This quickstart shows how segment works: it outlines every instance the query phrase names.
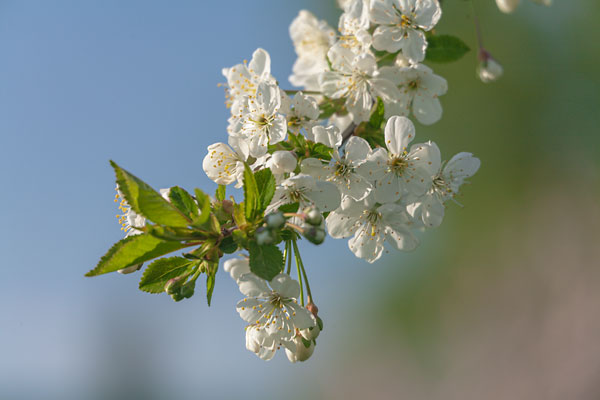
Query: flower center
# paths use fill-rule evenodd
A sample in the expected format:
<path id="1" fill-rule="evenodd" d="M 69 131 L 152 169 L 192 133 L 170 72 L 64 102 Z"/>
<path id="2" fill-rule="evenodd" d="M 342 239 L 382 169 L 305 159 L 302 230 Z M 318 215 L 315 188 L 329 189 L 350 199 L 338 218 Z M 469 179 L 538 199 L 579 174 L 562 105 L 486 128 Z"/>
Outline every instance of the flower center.
<path id="1" fill-rule="evenodd" d="M 351 166 L 347 165 L 347 164 L 340 161 L 335 164 L 335 176 L 338 177 L 346 177 L 352 170 Z"/>
<path id="2" fill-rule="evenodd" d="M 390 171 L 397 175 L 397 176 L 401 176 L 409 165 L 409 162 L 405 157 L 401 156 L 397 156 L 392 158 L 388 161 L 388 165 L 390 169 Z"/>
<path id="3" fill-rule="evenodd" d="M 445 181 L 441 175 L 442 174 L 438 174 L 433 180 L 433 184 L 432 186 L 435 191 L 442 195 L 446 195 L 452 193 L 452 189 L 451 189 L 449 184 Z"/>

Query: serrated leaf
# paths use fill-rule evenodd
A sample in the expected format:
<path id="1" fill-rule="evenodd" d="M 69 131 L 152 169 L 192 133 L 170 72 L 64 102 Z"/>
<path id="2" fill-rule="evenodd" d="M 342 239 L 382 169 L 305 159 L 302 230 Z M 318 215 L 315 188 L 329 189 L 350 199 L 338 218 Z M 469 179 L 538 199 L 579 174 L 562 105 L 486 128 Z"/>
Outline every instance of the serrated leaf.
<path id="1" fill-rule="evenodd" d="M 185 215 L 194 220 L 199 214 L 198 206 L 190 194 L 182 188 L 176 186 L 171 188 L 169 192 L 169 196 L 171 203 L 176 207 Z"/>
<path id="2" fill-rule="evenodd" d="M 282 251 L 276 245 L 259 245 L 255 242 L 251 242 L 249 245 L 249 258 L 250 270 L 256 275 L 263 279 L 270 281 L 282 271 L 284 261 Z"/>
<path id="3" fill-rule="evenodd" d="M 114 162 L 110 161 L 112 167 L 114 168 L 119 189 L 123 194 L 127 202 L 135 212 L 144 216 L 155 223 L 168 226 L 179 227 L 185 227 L 192 221 L 174 206 L 167 201 L 157 192 L 147 184 L 127 171 L 121 168 Z"/>
<path id="4" fill-rule="evenodd" d="M 173 257 L 169 258 L 164 258 L 155 261 L 146 268 L 139 283 L 139 289 L 149 293 L 163 293 L 165 286 L 169 280 L 174 278 L 188 276 L 196 269 L 199 262 L 180 257 Z"/>
<path id="5" fill-rule="evenodd" d="M 259 194 L 256 180 L 254 175 L 250 168 L 245 163 L 244 168 L 244 196 L 245 216 L 247 220 L 253 221 L 256 215 L 259 208 Z"/>
<path id="6" fill-rule="evenodd" d="M 258 190 L 259 196 L 259 208 L 257 211 L 260 213 L 266 209 L 270 203 L 274 195 L 276 187 L 275 179 L 270 169 L 263 169 L 258 171 L 254 174 Z"/>
<path id="7" fill-rule="evenodd" d="M 215 195 L 215 199 L 220 202 L 222 202 L 226 197 L 226 186 L 224 185 L 218 185 L 218 187 L 216 190 Z"/>
<path id="8" fill-rule="evenodd" d="M 425 60 L 430 62 L 439 63 L 447 63 L 456 61 L 463 57 L 470 49 L 460 38 L 450 35 L 432 35 L 427 38 L 428 44 Z"/>
<path id="9" fill-rule="evenodd" d="M 91 277 L 111 272 L 147 261 L 180 249 L 186 247 L 185 244 L 175 241 L 167 241 L 159 239 L 149 234 L 145 233 L 128 237 L 114 244 L 111 248 L 101 259 L 97 266 L 86 274 L 85 276 Z"/>

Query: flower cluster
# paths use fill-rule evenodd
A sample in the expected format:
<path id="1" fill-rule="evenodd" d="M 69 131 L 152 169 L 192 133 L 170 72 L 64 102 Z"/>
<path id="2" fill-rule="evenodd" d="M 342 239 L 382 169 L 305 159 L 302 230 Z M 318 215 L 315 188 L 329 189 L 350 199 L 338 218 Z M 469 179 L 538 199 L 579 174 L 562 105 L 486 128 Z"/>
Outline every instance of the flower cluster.
<path id="1" fill-rule="evenodd" d="M 117 177 L 117 198 L 124 238 L 113 246 L 87 276 L 93 276 L 116 271 L 128 273 L 141 269 L 143 263 L 156 259 L 145 268 L 138 288 L 149 293 L 168 293 L 176 302 L 193 296 L 198 278 L 206 275 L 206 297 L 210 304 L 221 259 L 226 254 L 242 253 L 222 263 L 245 297 L 237 305 L 237 311 L 246 324 L 246 347 L 262 359 L 270 360 L 281 347 L 291 362 L 305 361 L 314 353 L 317 337 L 323 329 L 297 242 L 303 239 L 319 246 L 326 238 L 347 239 L 351 253 L 371 264 L 380 259 L 386 248 L 409 252 L 417 247 L 423 231 L 441 225 L 447 204 L 455 201 L 463 184 L 478 171 L 481 162 L 470 153 L 462 152 L 444 162 L 435 142 L 416 138 L 416 123 L 429 126 L 442 118 L 441 96 L 447 92 L 447 82 L 424 63 L 437 59 L 453 61 L 466 46 L 459 39 L 446 35 L 442 38 L 432 31 L 442 16 L 439 0 L 340 0 L 343 10 L 336 30 L 304 9 L 291 23 L 290 34 L 298 57 L 288 81 L 299 89 L 285 89 L 271 73 L 271 55 L 259 47 L 248 61 L 223 69 L 226 104 L 230 111 L 226 140 L 208 146 L 202 165 L 207 176 L 219 185 L 213 197 L 196 188 L 191 194 L 178 186 L 157 191 L 111 161 Z M 492 59 L 486 52 L 484 79 L 493 80 Z M 243 189 L 243 200 L 225 194 L 229 185 Z M 428 59 L 428 43 L 435 44 L 437 56 Z M 177 256 L 159 258 L 175 251 Z"/>
<path id="2" fill-rule="evenodd" d="M 443 116 L 439 96 L 447 92 L 447 82 L 424 63 L 428 43 L 426 33 L 432 30 L 442 16 L 438 0 L 353 0 L 345 2 L 337 31 L 304 9 L 290 25 L 290 34 L 298 57 L 288 80 L 305 91 L 283 90 L 271 73 L 271 57 L 265 49 L 257 49 L 249 62 L 224 69 L 227 103 L 231 111 L 228 129 L 228 144 L 218 143 L 209 146 L 203 165 L 206 174 L 217 184 L 243 186 L 244 164 L 254 171 L 270 169 L 277 184 L 274 195 L 265 212 L 272 219 L 277 211 L 282 223 L 306 235 L 306 221 L 294 214 L 286 224 L 283 212 L 313 207 L 325 214 L 323 228 L 334 238 L 349 238 L 348 247 L 358 257 L 372 264 L 382 256 L 386 242 L 395 250 L 410 251 L 418 246 L 417 232 L 440 225 L 447 202 L 455 198 L 461 185 L 479 169 L 479 160 L 468 153 L 459 153 L 443 166 L 438 146 L 430 141 L 413 144 L 416 133 L 411 117 L 423 124 L 433 124 Z M 313 347 L 297 345 L 302 330 L 316 326 L 306 309 L 297 305 L 299 284 L 283 273 L 268 282 L 251 273 L 247 258 L 226 261 L 225 266 L 248 298 L 238 304 L 238 311 L 246 323 L 247 347 L 263 359 L 269 360 L 277 348 L 284 346 L 290 360 L 303 359 L 297 353 Z M 278 241 L 270 228 L 262 227 L 255 234 L 260 245 Z"/>

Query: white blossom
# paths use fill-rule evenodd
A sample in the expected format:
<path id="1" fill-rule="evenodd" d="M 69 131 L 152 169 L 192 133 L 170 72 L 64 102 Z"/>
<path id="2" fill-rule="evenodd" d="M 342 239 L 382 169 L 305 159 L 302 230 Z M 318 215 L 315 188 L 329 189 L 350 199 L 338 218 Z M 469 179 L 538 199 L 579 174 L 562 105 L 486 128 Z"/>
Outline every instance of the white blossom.
<path id="1" fill-rule="evenodd" d="M 342 143 L 343 138 L 340 131 L 336 126 L 331 126 L 325 127 L 320 125 L 313 127 L 311 131 L 307 131 L 306 138 L 316 143 L 320 143 L 332 148 L 337 149 Z"/>
<path id="2" fill-rule="evenodd" d="M 290 83 L 295 86 L 302 86 L 309 90 L 319 90 L 318 75 L 328 69 L 326 57 L 327 52 L 336 40 L 335 31 L 323 20 L 318 20 L 311 12 L 302 9 L 291 24 L 289 29 L 296 53 L 298 57 L 292 69 L 293 73 L 289 78 Z"/>
<path id="3" fill-rule="evenodd" d="M 295 203 L 299 203 L 299 209 L 312 205 L 316 206 L 322 212 L 334 210 L 340 206 L 340 194 L 336 186 L 331 183 L 317 180 L 311 176 L 306 174 L 298 174 L 283 181 L 276 189 L 271 203 L 267 209 L 266 214 L 270 213 L 285 204 Z"/>
<path id="4" fill-rule="evenodd" d="M 424 32 L 432 29 L 440 19 L 442 12 L 438 0 L 373 0 L 371 4 L 371 21 L 378 25 L 373 34 L 373 47 L 378 50 L 384 50 L 394 54 L 402 49 L 402 54 L 413 63 L 424 61 L 427 44 Z"/>
<path id="5" fill-rule="evenodd" d="M 233 149 L 225 143 L 216 143 L 208 146 L 208 152 L 203 161 L 203 168 L 207 176 L 217 184 L 228 185 L 237 181 L 236 187 L 241 187 L 243 181 L 244 165 L 244 159 L 243 155 Z"/>
<path id="6" fill-rule="evenodd" d="M 510 13 L 514 11 L 516 9 L 520 2 L 520 0 L 496 0 L 496 3 L 498 7 L 502 12 L 506 13 Z M 549 6 L 552 4 L 552 0 L 531 0 L 538 4 Z"/>
<path id="7" fill-rule="evenodd" d="M 315 326 L 316 321 L 313 315 L 305 308 L 297 304 L 297 299 L 300 294 L 300 288 L 299 283 L 286 274 L 280 274 L 274 277 L 269 283 L 251 273 L 247 273 L 238 278 L 239 289 L 247 297 L 238 303 L 237 310 L 240 315 L 249 325 L 246 330 L 246 342 L 247 348 L 254 352 L 260 357 L 266 360 L 272 358 L 274 352 L 281 344 L 295 353 L 296 345 L 294 341 L 297 331 Z"/>
<path id="8" fill-rule="evenodd" d="M 356 124 L 369 119 L 372 106 L 376 98 L 380 97 L 386 106 L 400 97 L 400 92 L 394 83 L 383 77 L 378 76 L 377 64 L 375 58 L 369 54 L 362 54 L 356 55 L 349 49 L 336 45 L 330 49 L 328 56 L 332 64 L 333 71 L 327 71 L 320 75 L 319 81 L 323 94 L 333 99 L 346 98 L 345 104 Z"/>
<path id="9" fill-rule="evenodd" d="M 480 57 L 480 62 L 477 71 L 478 75 L 482 82 L 487 83 L 495 81 L 500 78 L 503 74 L 503 68 L 501 64 L 485 51 L 483 51 Z"/>
<path id="10" fill-rule="evenodd" d="M 344 13 L 339 17 L 338 29 L 341 34 L 338 44 L 343 47 L 350 50 L 356 54 L 371 53 L 370 49 L 372 42 L 372 38 L 369 32 L 370 23 L 369 12 L 369 6 L 370 0 L 350 0 L 344 8 Z"/>
<path id="11" fill-rule="evenodd" d="M 334 238 L 344 238 L 353 236 L 348 243 L 350 250 L 358 257 L 372 263 L 381 257 L 384 249 L 384 244 L 386 240 L 396 249 L 406 251 L 412 250 L 417 247 L 418 241 L 409 228 L 412 222 L 404 207 L 394 203 L 382 204 L 376 202 L 374 194 L 371 194 L 361 201 L 355 201 L 348 197 L 344 201 L 341 207 L 327 216 L 326 223 L 329 234 Z"/>
<path id="12" fill-rule="evenodd" d="M 428 67 L 422 64 L 418 64 L 413 66 L 400 68 L 396 67 L 382 67 L 380 71 L 381 76 L 398 85 L 400 89 L 400 94 L 393 103 L 387 104 L 385 109 L 386 117 L 394 115 L 407 115 L 411 111 L 418 121 L 425 125 L 429 125 L 438 121 L 442 115 L 442 107 L 438 97 L 445 94 L 448 88 L 447 83 L 445 79 L 437 75 Z"/>
<path id="13" fill-rule="evenodd" d="M 280 112 L 286 116 L 288 130 L 296 134 L 298 134 L 303 127 L 307 132 L 318 123 L 318 119 L 320 112 L 317 101 L 314 97 L 306 95 L 301 92 L 297 92 L 291 100 L 287 95 L 283 94 Z"/>
<path id="14" fill-rule="evenodd" d="M 400 116 L 393 116 L 387 122 L 385 128 L 385 142 L 387 149 L 379 148 L 370 155 L 370 160 L 377 163 L 379 167 L 373 171 L 377 181 L 375 194 L 377 202 L 384 203 L 397 201 L 402 195 L 409 194 L 418 196 L 424 194 L 430 186 L 434 175 L 440 168 L 440 153 L 436 144 L 431 142 L 413 145 L 409 150 L 408 146 L 415 136 L 415 129 L 413 124 L 408 118 Z"/>
<path id="15" fill-rule="evenodd" d="M 372 169 L 378 166 L 374 163 L 368 162 L 367 159 L 371 153 L 371 149 L 368 143 L 363 139 L 355 136 L 348 139 L 343 156 L 339 153 L 339 149 L 334 149 L 331 162 L 324 164 L 323 161 L 313 158 L 308 158 L 302 161 L 301 166 L 301 171 L 314 177 L 320 181 L 326 181 L 334 183 L 342 194 L 351 197 L 356 200 L 362 200 L 374 189 L 368 177 L 372 174 Z"/>
<path id="16" fill-rule="evenodd" d="M 254 95 L 259 83 L 266 81 L 274 84 L 275 80 L 271 75 L 271 62 L 269 53 L 265 50 L 260 48 L 254 51 L 250 63 L 246 63 L 238 64 L 230 68 L 225 68 L 221 71 L 227 80 L 227 90 L 226 97 L 228 106 L 235 108 L 235 104 L 243 100 L 245 97 Z"/>
<path id="17" fill-rule="evenodd" d="M 245 103 L 236 119 L 235 125 L 230 129 L 229 134 L 239 140 L 244 142 L 248 149 L 249 155 L 255 157 L 260 157 L 266 154 L 268 145 L 277 143 L 285 139 L 287 132 L 286 120 L 284 116 L 279 113 L 281 102 L 280 88 L 277 85 L 263 81 L 258 84 L 255 95 L 245 98 Z"/>
<path id="18" fill-rule="evenodd" d="M 474 175 L 478 170 L 480 166 L 480 160 L 470 153 L 462 152 L 455 155 L 434 177 L 432 181 L 431 186 L 425 195 L 407 206 L 408 212 L 415 218 L 421 220 L 426 227 L 436 227 L 440 225 L 444 216 L 444 203 L 449 200 L 454 198 L 459 192 L 460 186 L 464 183 L 466 179 Z"/>

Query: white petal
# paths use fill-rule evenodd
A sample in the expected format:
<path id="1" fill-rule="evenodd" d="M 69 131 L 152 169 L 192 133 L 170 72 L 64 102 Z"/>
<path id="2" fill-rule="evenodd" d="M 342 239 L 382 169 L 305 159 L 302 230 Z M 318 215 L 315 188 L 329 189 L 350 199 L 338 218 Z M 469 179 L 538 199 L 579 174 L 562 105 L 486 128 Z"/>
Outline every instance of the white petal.
<path id="1" fill-rule="evenodd" d="M 311 131 L 307 133 L 307 137 L 317 143 L 321 143 L 329 147 L 334 148 L 338 148 L 341 144 L 343 138 L 342 138 L 340 130 L 335 126 L 332 125 L 327 127 L 319 125 L 313 127 Z"/>
<path id="2" fill-rule="evenodd" d="M 223 266 L 225 271 L 231 275 L 232 279 L 237 280 L 240 276 L 251 272 L 249 266 L 249 262 L 247 258 L 233 258 L 225 261 Z"/>
<path id="3" fill-rule="evenodd" d="M 375 198 L 378 203 L 391 203 L 395 202 L 399 200 L 403 191 L 401 187 L 402 179 L 392 172 L 388 172 L 378 181 L 375 190 Z"/>
<path id="4" fill-rule="evenodd" d="M 358 174 L 353 173 L 350 174 L 348 182 L 337 186 L 342 194 L 349 196 L 355 200 L 362 200 L 369 195 L 373 188 L 372 184 L 370 183 L 368 179 Z"/>
<path id="5" fill-rule="evenodd" d="M 266 281 L 251 273 L 240 276 L 237 282 L 241 293 L 248 297 L 256 297 L 266 295 L 270 293 L 270 290 L 267 285 Z"/>
<path id="6" fill-rule="evenodd" d="M 392 53 L 396 53 L 403 47 L 405 39 L 404 34 L 404 29 L 400 28 L 396 26 L 387 26 L 381 25 L 376 28 L 373 34 L 373 46 L 376 50 L 385 51 Z"/>
<path id="7" fill-rule="evenodd" d="M 300 294 L 300 288 L 299 283 L 288 275 L 283 273 L 276 276 L 270 281 L 270 285 L 273 289 L 275 291 L 284 297 L 289 298 L 297 298 Z"/>
<path id="8" fill-rule="evenodd" d="M 305 308 L 296 303 L 292 302 L 286 302 L 284 307 L 287 307 L 290 312 L 290 319 L 293 323 L 296 328 L 300 329 L 304 329 L 312 327 L 316 325 L 316 321 L 312 313 Z"/>
<path id="9" fill-rule="evenodd" d="M 388 229 L 386 236 L 387 241 L 393 245 L 397 249 L 403 251 L 409 251 L 413 250 L 417 247 L 419 243 L 417 238 L 407 229 L 401 230 L 396 230 Z"/>
<path id="10" fill-rule="evenodd" d="M 271 70 L 271 62 L 270 57 L 268 52 L 261 48 L 254 51 L 251 61 L 248 65 L 249 70 L 254 73 L 260 77 L 270 74 Z"/>
<path id="11" fill-rule="evenodd" d="M 366 160 L 369 155 L 371 148 L 366 140 L 362 138 L 356 136 L 352 136 L 348 141 L 345 148 L 345 159 L 351 163 L 355 166 L 359 165 Z"/>
<path id="12" fill-rule="evenodd" d="M 415 128 L 413 123 L 408 118 L 401 116 L 393 116 L 387 120 L 385 128 L 385 142 L 388 149 L 392 155 L 397 156 L 402 155 L 404 151 L 406 151 L 410 142 L 415 138 Z"/>
<path id="13" fill-rule="evenodd" d="M 363 228 L 356 232 L 355 236 L 349 240 L 348 244 L 351 251 L 358 257 L 366 260 L 367 262 L 372 263 L 381 257 L 384 248 L 382 238 L 380 235 L 372 235 L 369 229 Z"/>
<path id="14" fill-rule="evenodd" d="M 407 29 L 408 36 L 402 41 L 402 52 L 410 61 L 414 63 L 418 63 L 424 60 L 425 56 L 425 51 L 427 44 L 424 33 L 420 31 L 412 29 Z"/>
<path id="15" fill-rule="evenodd" d="M 436 122 L 441 118 L 442 114 L 442 109 L 440 101 L 437 97 L 432 97 L 425 95 L 422 93 L 418 93 L 415 97 L 413 101 L 413 112 L 418 121 L 425 125 L 430 125 Z"/>
<path id="16" fill-rule="evenodd" d="M 352 217 L 344 213 L 340 213 L 334 211 L 329 214 L 326 219 L 326 225 L 330 236 L 334 238 L 343 238 L 351 236 L 355 232 L 358 219 Z"/>
<path id="17" fill-rule="evenodd" d="M 312 200 L 317 208 L 322 212 L 331 211 L 336 209 L 339 207 L 341 199 L 341 195 L 336 185 L 330 182 L 316 181 L 316 188 L 306 193 L 306 196 Z"/>
<path id="18" fill-rule="evenodd" d="M 442 12 L 441 8 L 439 4 L 438 0 L 422 0 L 416 3 L 415 11 L 416 17 L 413 22 L 421 28 L 427 31 L 431 30 L 438 22 L 441 16 Z"/>

